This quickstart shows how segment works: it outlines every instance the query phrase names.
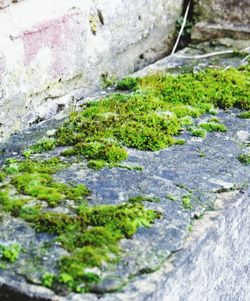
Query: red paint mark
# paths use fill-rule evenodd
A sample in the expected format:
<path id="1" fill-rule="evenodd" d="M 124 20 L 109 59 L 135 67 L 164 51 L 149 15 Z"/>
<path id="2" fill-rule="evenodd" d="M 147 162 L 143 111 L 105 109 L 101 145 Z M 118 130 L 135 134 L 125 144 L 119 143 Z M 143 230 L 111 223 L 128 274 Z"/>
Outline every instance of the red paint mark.
<path id="1" fill-rule="evenodd" d="M 70 50 L 72 46 L 73 41 L 77 38 L 76 32 L 80 31 L 79 25 L 76 21 L 75 16 L 79 15 L 79 11 L 65 15 L 58 19 L 46 21 L 38 25 L 32 30 L 23 32 L 21 36 L 24 45 L 25 57 L 25 64 L 29 66 L 36 57 L 41 49 L 48 48 L 51 50 L 53 63 L 52 70 L 57 74 L 61 74 L 72 60 L 70 57 Z"/>

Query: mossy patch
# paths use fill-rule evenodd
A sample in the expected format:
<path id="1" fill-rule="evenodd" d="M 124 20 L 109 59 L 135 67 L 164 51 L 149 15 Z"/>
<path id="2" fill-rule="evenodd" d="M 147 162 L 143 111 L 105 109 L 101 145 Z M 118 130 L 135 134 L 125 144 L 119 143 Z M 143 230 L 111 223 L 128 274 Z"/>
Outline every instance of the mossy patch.
<path id="1" fill-rule="evenodd" d="M 216 122 L 207 122 L 199 124 L 200 128 L 201 128 L 207 131 L 208 132 L 225 132 L 227 131 L 227 127 L 223 124 Z"/>
<path id="2" fill-rule="evenodd" d="M 178 136 L 183 129 L 193 127 L 194 119 L 205 113 L 213 114 L 217 107 L 225 109 L 235 107 L 242 109 L 250 108 L 249 75 L 249 69 L 236 70 L 232 68 L 228 70 L 216 70 L 208 69 L 205 73 L 191 74 L 182 74 L 178 76 L 174 76 L 163 74 L 156 74 L 141 78 L 126 78 L 117 84 L 118 89 L 134 90 L 128 94 L 115 94 L 103 99 L 89 103 L 86 109 L 78 113 L 73 113 L 55 135 L 56 144 L 72 146 L 62 153 L 66 156 L 81 155 L 90 161 L 88 166 L 92 168 L 97 169 L 123 161 L 127 157 L 125 147 L 135 148 L 140 150 L 155 151 L 176 144 L 175 136 Z M 215 131 L 226 132 L 226 127 L 214 116 L 209 122 L 201 123 L 199 127 L 208 132 Z M 205 132 L 194 130 L 193 135 L 205 138 Z"/>
<path id="3" fill-rule="evenodd" d="M 237 158 L 241 163 L 246 165 L 250 165 L 250 153 L 248 154 L 240 154 Z"/>
<path id="4" fill-rule="evenodd" d="M 28 158 L 33 154 L 41 153 L 49 151 L 55 149 L 56 145 L 55 140 L 53 139 L 47 138 L 45 138 L 41 140 L 34 144 L 29 148 L 23 152 L 24 157 Z"/>
<path id="5" fill-rule="evenodd" d="M 152 197 L 138 197 L 130 200 L 126 203 L 115 205 L 109 205 L 89 206 L 85 197 L 91 192 L 83 185 L 74 186 L 53 180 L 53 174 L 67 166 L 57 158 L 52 158 L 44 161 L 24 160 L 11 159 L 6 161 L 3 169 L 8 179 L 0 193 L 0 209 L 26 221 L 38 232 L 44 232 L 55 236 L 54 241 L 67 251 L 68 255 L 58 259 L 57 271 L 54 275 L 46 271 L 41 277 L 41 284 L 57 291 L 61 286 L 71 291 L 80 292 L 90 291 L 93 284 L 101 280 L 100 275 L 90 272 L 90 268 L 98 268 L 102 274 L 103 267 L 117 262 L 122 254 L 119 243 L 122 238 L 130 238 L 135 234 L 139 227 L 150 227 L 156 218 L 160 218 L 160 213 L 154 210 L 147 209 L 143 203 L 157 201 Z M 18 256 L 18 249 L 13 246 L 6 248 L 0 247 L 0 254 L 3 260 L 13 262 Z M 68 213 L 61 213 L 50 209 L 49 207 L 56 207 L 66 200 L 74 201 L 74 206 L 68 207 Z M 33 200 L 37 201 L 41 200 L 47 203 L 47 207 L 39 204 L 34 205 Z M 114 155 L 111 151 L 107 157 L 109 162 L 113 162 Z"/>
<path id="6" fill-rule="evenodd" d="M 8 245 L 0 245 L 0 259 L 3 261 L 12 263 L 16 261 L 18 259 L 21 249 L 20 245 L 16 243 Z"/>
<path id="7" fill-rule="evenodd" d="M 202 139 L 206 138 L 207 132 L 204 128 L 198 127 L 193 127 L 195 128 L 191 128 L 190 131 L 193 136 L 202 138 Z"/>
<path id="8" fill-rule="evenodd" d="M 250 111 L 245 111 L 247 112 L 243 112 L 237 115 L 238 118 L 245 119 L 250 119 Z"/>

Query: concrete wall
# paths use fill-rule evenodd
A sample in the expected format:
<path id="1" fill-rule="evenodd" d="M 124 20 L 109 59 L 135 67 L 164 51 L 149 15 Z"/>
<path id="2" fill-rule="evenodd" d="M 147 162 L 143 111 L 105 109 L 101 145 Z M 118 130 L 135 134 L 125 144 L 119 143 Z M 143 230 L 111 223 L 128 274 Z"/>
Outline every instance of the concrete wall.
<path id="1" fill-rule="evenodd" d="M 121 77 L 164 56 L 172 47 L 176 19 L 181 15 L 183 0 L 172 1 L 168 0 L 83 0 L 23 0 L 4 9 L 0 10 L 0 138 L 16 130 L 20 130 L 34 123 L 50 117 L 73 101 L 88 95 L 100 87 L 102 76 L 112 76 Z M 0 1 L 1 5 L 8 4 L 12 1 Z"/>

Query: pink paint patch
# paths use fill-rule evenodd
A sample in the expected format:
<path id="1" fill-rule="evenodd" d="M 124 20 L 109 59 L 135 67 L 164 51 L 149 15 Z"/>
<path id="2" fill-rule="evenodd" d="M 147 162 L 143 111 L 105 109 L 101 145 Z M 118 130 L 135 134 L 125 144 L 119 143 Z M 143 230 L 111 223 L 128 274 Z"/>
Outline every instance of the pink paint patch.
<path id="1" fill-rule="evenodd" d="M 72 59 L 70 53 L 70 49 L 71 49 L 77 36 L 77 31 L 79 34 L 79 22 L 77 22 L 77 16 L 79 15 L 79 11 L 65 15 L 58 19 L 50 20 L 42 23 L 38 25 L 32 30 L 24 32 L 21 37 L 23 41 L 25 54 L 25 64 L 30 65 L 34 60 L 37 56 L 40 50 L 46 48 L 50 49 L 52 57 L 51 64 L 52 62 L 52 69 L 56 74 L 60 74 L 67 70 L 67 65 L 71 63 Z"/>

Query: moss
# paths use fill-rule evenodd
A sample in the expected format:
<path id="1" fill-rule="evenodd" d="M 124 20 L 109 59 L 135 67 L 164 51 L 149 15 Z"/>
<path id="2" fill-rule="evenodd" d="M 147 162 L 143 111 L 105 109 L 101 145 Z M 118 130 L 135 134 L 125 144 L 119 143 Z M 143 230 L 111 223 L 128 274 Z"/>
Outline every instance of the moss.
<path id="1" fill-rule="evenodd" d="M 245 119 L 250 119 L 250 111 L 245 111 L 247 112 L 243 112 L 237 115 L 238 118 Z"/>
<path id="2" fill-rule="evenodd" d="M 141 203 L 145 202 L 158 203 L 161 201 L 160 198 L 156 197 L 146 196 L 135 196 L 137 197 L 133 197 L 129 198 L 128 202 L 131 203 Z"/>
<path id="3" fill-rule="evenodd" d="M 176 145 L 183 145 L 187 142 L 183 139 L 176 139 L 174 143 Z"/>
<path id="4" fill-rule="evenodd" d="M 52 274 L 47 272 L 43 274 L 42 279 L 42 285 L 48 288 L 51 288 L 54 280 L 54 276 L 55 278 L 54 274 Z"/>
<path id="5" fill-rule="evenodd" d="M 0 171 L 0 183 L 4 181 L 6 177 L 6 173 L 2 171 Z"/>
<path id="6" fill-rule="evenodd" d="M 215 122 L 205 122 L 207 123 L 203 123 L 199 124 L 200 127 L 208 132 L 225 132 L 227 131 L 227 127 L 223 124 L 222 124 Z"/>
<path id="7" fill-rule="evenodd" d="M 127 77 L 119 81 L 118 82 L 116 88 L 119 90 L 132 90 L 136 89 L 138 83 L 138 79 L 130 77 Z"/>
<path id="8" fill-rule="evenodd" d="M 240 154 L 237 158 L 241 163 L 246 165 L 250 165 L 250 154 Z"/>
<path id="9" fill-rule="evenodd" d="M 6 190 L 2 191 L 0 191 L 0 207 L 2 211 L 8 212 L 12 214 L 12 215 L 16 217 L 19 216 L 21 208 L 30 200 L 28 199 L 24 199 L 11 197 L 9 196 L 9 192 Z"/>
<path id="10" fill-rule="evenodd" d="M 207 131 L 205 129 L 198 127 L 194 128 L 193 127 L 190 131 L 193 136 L 202 138 L 203 139 L 207 138 L 206 137 Z"/>
<path id="11" fill-rule="evenodd" d="M 88 160 L 88 164 L 87 166 L 92 169 L 97 170 L 101 169 L 108 166 L 107 164 L 108 163 L 103 160 L 90 160 L 89 162 Z"/>
<path id="12" fill-rule="evenodd" d="M 193 208 L 191 200 L 191 198 L 190 194 L 186 194 L 188 195 L 184 195 L 182 198 L 182 205 L 185 210 L 191 210 Z"/>
<path id="13" fill-rule="evenodd" d="M 218 119 L 220 118 L 214 117 L 211 118 L 207 121 L 214 123 L 219 123 L 222 122 Z"/>
<path id="14" fill-rule="evenodd" d="M 18 259 L 21 249 L 20 245 L 15 243 L 16 244 L 4 245 L 0 245 L 0 256 L 2 260 L 12 263 L 14 262 Z"/>
<path id="15" fill-rule="evenodd" d="M 37 161 L 28 159 L 24 160 L 10 159 L 5 162 L 4 171 L 5 171 L 7 175 L 12 175 L 17 174 L 22 172 L 33 173 L 35 172 L 40 173 L 54 174 L 57 171 L 66 167 L 67 165 L 61 162 L 59 158 L 54 157 L 48 160 L 42 161 Z"/>
<path id="16" fill-rule="evenodd" d="M 95 169 L 107 166 L 102 160 L 109 164 L 120 163 L 126 156 L 124 147 L 131 147 L 141 150 L 156 151 L 175 144 L 174 136 L 178 135 L 184 127 L 189 128 L 193 123 L 193 119 L 198 117 L 205 113 L 216 113 L 216 107 L 225 108 L 237 107 L 244 109 L 249 108 L 249 70 L 230 69 L 225 71 L 208 69 L 205 73 L 191 74 L 183 74 L 176 77 L 164 74 L 155 74 L 139 79 L 125 79 L 117 86 L 126 89 L 132 89 L 134 93 L 126 94 L 115 94 L 101 100 L 89 103 L 86 109 L 79 113 L 73 113 L 55 135 L 57 145 L 67 145 L 73 147 L 63 152 L 64 156 L 81 155 L 91 161 L 89 165 Z M 225 126 L 219 123 L 217 117 L 209 121 L 207 125 L 201 124 L 202 128 L 208 131 L 226 131 Z M 194 135 L 203 136 L 205 132 L 194 131 Z"/>
<path id="17" fill-rule="evenodd" d="M 55 149 L 56 145 L 56 143 L 54 139 L 46 138 L 43 139 L 34 144 L 28 149 L 23 152 L 24 157 L 29 158 L 31 154 L 41 153 Z"/>
<path id="18" fill-rule="evenodd" d="M 174 202 L 177 201 L 177 197 L 173 195 L 169 194 L 165 196 L 167 197 L 166 198 Z"/>
<path id="19" fill-rule="evenodd" d="M 181 125 L 186 127 L 189 126 L 193 125 L 193 118 L 190 116 L 186 116 L 181 118 L 180 119 L 180 123 Z"/>
<path id="20" fill-rule="evenodd" d="M 56 241 L 58 242 L 68 251 L 69 255 L 60 259 L 58 263 L 60 274 L 56 275 L 44 274 L 42 281 L 46 286 L 51 286 L 53 282 L 60 282 L 66 284 L 69 289 L 76 291 L 83 282 L 87 287 L 94 281 L 99 281 L 99 276 L 88 272 L 87 268 L 97 267 L 102 268 L 102 264 L 114 263 L 118 261 L 120 252 L 119 241 L 125 237 L 130 239 L 141 226 L 148 227 L 153 223 L 155 219 L 161 217 L 157 211 L 146 209 L 142 203 L 144 200 L 151 201 L 154 199 L 138 198 L 140 201 L 126 203 L 117 205 L 103 205 L 90 207 L 86 205 L 80 205 L 77 210 L 76 214 L 72 215 L 55 212 L 46 212 L 39 210 L 33 210 L 26 212 L 27 206 L 24 210 L 21 216 L 35 227 L 37 231 L 57 235 Z M 61 280 L 62 275 L 71 280 L 69 283 Z"/>

